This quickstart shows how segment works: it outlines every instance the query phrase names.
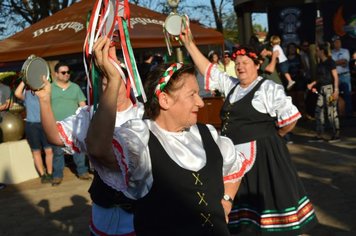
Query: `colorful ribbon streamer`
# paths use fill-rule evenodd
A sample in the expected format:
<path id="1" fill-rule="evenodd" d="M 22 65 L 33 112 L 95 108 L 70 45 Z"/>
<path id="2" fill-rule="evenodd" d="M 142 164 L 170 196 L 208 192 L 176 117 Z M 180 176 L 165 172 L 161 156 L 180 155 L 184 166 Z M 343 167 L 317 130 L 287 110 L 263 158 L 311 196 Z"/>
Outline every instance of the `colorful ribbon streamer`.
<path id="1" fill-rule="evenodd" d="M 95 110 L 99 101 L 98 82 L 101 77 L 99 69 L 95 66 L 93 54 L 93 46 L 96 40 L 101 36 L 108 36 L 113 42 L 116 36 L 120 38 L 121 49 L 123 54 L 126 68 L 129 76 L 129 80 L 126 79 L 125 74 L 122 70 L 120 65 L 110 58 L 110 61 L 119 72 L 126 85 L 127 91 L 127 96 L 131 98 L 131 89 L 136 97 L 141 96 L 144 102 L 147 100 L 138 71 L 133 51 L 130 40 L 127 21 L 129 22 L 130 12 L 128 0 L 97 0 L 95 3 L 88 22 L 87 23 L 87 32 L 83 48 L 83 57 L 84 65 L 88 81 L 87 92 L 88 90 L 88 104 L 93 105 Z"/>

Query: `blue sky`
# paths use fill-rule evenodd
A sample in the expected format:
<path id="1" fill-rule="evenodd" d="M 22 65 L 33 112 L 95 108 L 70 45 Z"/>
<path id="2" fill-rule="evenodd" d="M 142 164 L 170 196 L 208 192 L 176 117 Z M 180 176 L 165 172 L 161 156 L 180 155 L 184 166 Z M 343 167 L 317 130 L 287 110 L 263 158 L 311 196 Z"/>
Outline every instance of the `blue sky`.
<path id="1" fill-rule="evenodd" d="M 267 14 L 265 13 L 255 13 L 253 14 L 252 15 L 252 19 L 254 20 L 253 23 L 256 23 L 262 25 L 262 27 L 267 29 L 268 31 L 268 25 Z"/>

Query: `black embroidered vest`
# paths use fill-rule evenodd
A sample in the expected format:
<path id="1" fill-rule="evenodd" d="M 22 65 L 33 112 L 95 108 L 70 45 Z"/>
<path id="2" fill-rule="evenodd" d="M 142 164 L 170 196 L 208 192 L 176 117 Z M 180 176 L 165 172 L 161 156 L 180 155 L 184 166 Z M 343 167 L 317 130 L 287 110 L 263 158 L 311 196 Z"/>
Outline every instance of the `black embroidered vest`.
<path id="1" fill-rule="evenodd" d="M 180 167 L 170 158 L 158 140 L 152 132 L 150 133 L 149 146 L 152 166 L 153 182 L 153 186 L 147 195 L 143 198 L 136 201 L 134 213 L 134 222 L 136 234 L 139 236 L 143 235 L 196 236 L 204 236 L 213 235 L 220 236 L 229 235 L 224 216 L 224 212 L 221 204 L 221 200 L 224 193 L 224 189 L 222 171 L 223 160 L 219 149 L 212 137 L 208 128 L 204 125 L 198 125 L 199 131 L 201 135 L 207 158 L 207 162 L 205 166 L 197 172 L 187 170 Z"/>
<path id="2" fill-rule="evenodd" d="M 268 114 L 261 113 L 256 110 L 252 105 L 252 100 L 256 91 L 260 88 L 261 84 L 266 80 L 262 78 L 250 92 L 237 102 L 231 103 L 229 102 L 229 98 L 233 93 L 237 86 L 237 85 L 230 91 L 221 110 L 221 114 L 222 126 L 221 134 L 230 138 L 236 144 L 244 143 L 255 140 L 262 137 L 270 136 L 276 132 L 275 122 L 276 118 L 272 117 Z"/>

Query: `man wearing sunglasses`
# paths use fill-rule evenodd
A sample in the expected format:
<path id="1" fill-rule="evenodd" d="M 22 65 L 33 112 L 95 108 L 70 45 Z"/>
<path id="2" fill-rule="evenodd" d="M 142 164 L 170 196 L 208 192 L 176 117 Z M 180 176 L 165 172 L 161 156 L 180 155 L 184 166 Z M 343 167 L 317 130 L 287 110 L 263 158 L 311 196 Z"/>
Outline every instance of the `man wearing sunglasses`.
<path id="1" fill-rule="evenodd" d="M 225 50 L 223 55 L 222 62 L 221 64 L 220 62 L 218 67 L 220 71 L 225 72 L 231 77 L 237 78 L 237 76 L 235 68 L 235 63 L 232 59 L 231 61 L 231 54 L 229 50 Z"/>
<path id="2" fill-rule="evenodd" d="M 51 92 L 52 90 L 51 99 L 52 109 L 56 120 L 59 121 L 63 120 L 68 117 L 75 114 L 78 107 L 86 106 L 86 99 L 83 93 L 78 85 L 70 81 L 70 70 L 68 65 L 62 62 L 58 62 L 54 67 L 55 73 L 55 78 L 51 86 Z M 64 156 L 64 152 L 62 147 L 54 146 L 53 149 L 54 156 L 53 157 L 53 175 L 52 186 L 56 186 L 60 184 L 63 179 L 63 170 L 65 165 Z M 88 168 L 85 163 L 85 155 L 81 153 L 73 153 L 73 159 L 76 165 L 77 174 L 79 179 L 86 180 L 92 179 L 88 172 Z"/>

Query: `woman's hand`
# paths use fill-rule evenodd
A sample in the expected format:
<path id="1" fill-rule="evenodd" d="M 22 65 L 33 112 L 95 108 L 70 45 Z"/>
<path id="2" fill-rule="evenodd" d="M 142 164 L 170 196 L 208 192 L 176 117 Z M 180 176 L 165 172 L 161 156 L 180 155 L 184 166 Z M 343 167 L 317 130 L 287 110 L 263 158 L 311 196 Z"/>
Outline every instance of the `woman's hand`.
<path id="1" fill-rule="evenodd" d="M 190 42 L 192 42 L 193 38 L 192 34 L 189 27 L 185 29 L 184 29 L 181 33 L 179 37 L 181 41 L 182 41 L 185 46 L 189 45 Z"/>
<path id="2" fill-rule="evenodd" d="M 95 43 L 93 47 L 96 65 L 98 66 L 108 80 L 112 80 L 119 79 L 121 78 L 120 74 L 114 64 L 115 62 L 119 67 L 119 62 L 116 55 L 116 51 L 115 46 L 112 46 L 111 43 L 110 39 L 106 37 L 100 37 Z"/>

